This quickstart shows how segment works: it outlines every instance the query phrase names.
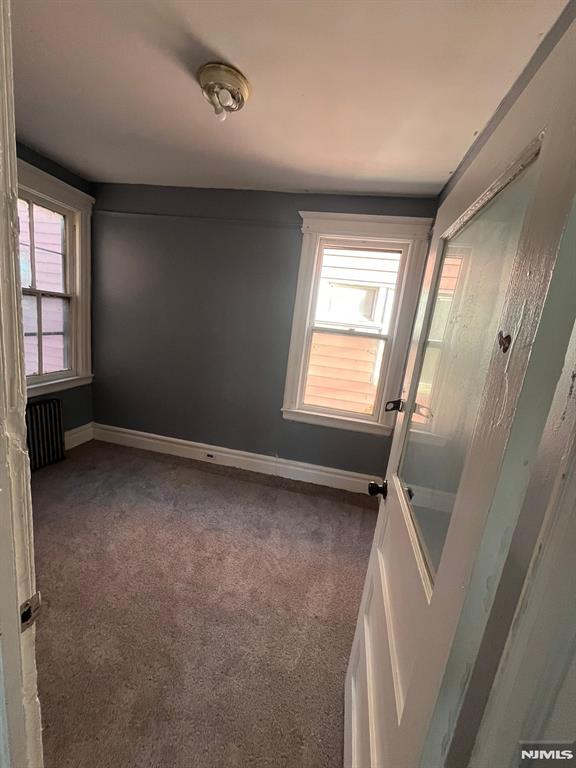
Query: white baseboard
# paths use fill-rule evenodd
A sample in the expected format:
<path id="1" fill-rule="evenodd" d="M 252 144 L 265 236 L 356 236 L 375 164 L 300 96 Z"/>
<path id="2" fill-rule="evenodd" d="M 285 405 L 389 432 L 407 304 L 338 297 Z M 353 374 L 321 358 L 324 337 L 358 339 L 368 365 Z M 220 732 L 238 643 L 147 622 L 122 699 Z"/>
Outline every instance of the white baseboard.
<path id="1" fill-rule="evenodd" d="M 89 423 L 65 432 L 65 449 L 68 450 L 78 446 L 93 439 L 93 423 Z"/>
<path id="2" fill-rule="evenodd" d="M 83 428 L 91 431 L 92 437 L 87 438 L 150 451 L 178 456 L 252 471 L 359 493 L 366 493 L 368 482 L 378 477 L 286 459 L 258 454 L 128 429 L 94 423 Z"/>

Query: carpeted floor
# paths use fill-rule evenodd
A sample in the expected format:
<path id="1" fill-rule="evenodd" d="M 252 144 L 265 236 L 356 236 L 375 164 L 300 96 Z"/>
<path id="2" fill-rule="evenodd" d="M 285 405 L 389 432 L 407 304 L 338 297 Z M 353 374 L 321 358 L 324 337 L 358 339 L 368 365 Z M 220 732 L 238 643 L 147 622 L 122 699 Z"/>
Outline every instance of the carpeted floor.
<path id="1" fill-rule="evenodd" d="M 46 768 L 214 768 L 260 766 L 315 768 L 342 766 L 344 677 L 377 513 L 369 498 L 149 453 L 93 442 L 75 449 L 63 463 L 40 470 L 33 477 L 37 579 L 45 604 L 38 624 L 37 647 Z"/>

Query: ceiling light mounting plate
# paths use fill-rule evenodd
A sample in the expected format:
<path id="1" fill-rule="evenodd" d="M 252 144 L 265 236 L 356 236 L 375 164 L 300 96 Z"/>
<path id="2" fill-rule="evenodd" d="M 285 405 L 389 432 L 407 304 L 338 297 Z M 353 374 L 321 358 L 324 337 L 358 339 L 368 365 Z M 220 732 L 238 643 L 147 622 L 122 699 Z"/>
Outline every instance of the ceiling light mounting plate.
<path id="1" fill-rule="evenodd" d="M 250 96 L 251 88 L 247 78 L 238 69 L 223 63 L 207 63 L 198 69 L 197 78 L 204 96 L 211 104 L 217 117 L 223 121 L 226 117 L 227 113 L 240 111 Z"/>

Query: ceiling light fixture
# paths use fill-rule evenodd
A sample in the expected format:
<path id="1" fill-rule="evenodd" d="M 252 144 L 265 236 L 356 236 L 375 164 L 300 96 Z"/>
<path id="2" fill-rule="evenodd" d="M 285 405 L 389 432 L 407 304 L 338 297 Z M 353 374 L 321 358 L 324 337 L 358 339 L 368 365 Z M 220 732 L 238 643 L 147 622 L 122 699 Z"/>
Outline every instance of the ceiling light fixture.
<path id="1" fill-rule="evenodd" d="M 251 88 L 247 79 L 238 69 L 222 63 L 209 63 L 204 65 L 198 70 L 197 77 L 204 96 L 211 104 L 218 119 L 223 122 L 229 112 L 237 112 L 242 108 L 250 96 Z"/>

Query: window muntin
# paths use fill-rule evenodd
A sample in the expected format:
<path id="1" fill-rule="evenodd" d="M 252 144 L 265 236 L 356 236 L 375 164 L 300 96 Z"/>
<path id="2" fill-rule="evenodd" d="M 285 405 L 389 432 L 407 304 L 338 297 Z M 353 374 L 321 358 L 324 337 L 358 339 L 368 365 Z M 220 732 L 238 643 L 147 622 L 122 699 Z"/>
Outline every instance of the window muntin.
<path id="1" fill-rule="evenodd" d="M 309 322 L 301 387 L 301 406 L 307 409 L 374 420 L 378 414 L 382 391 L 381 383 L 386 372 L 403 253 L 381 242 L 362 239 L 335 240 L 319 237 L 313 296 L 313 309 Z"/>
<path id="2" fill-rule="evenodd" d="M 40 377 L 70 371 L 72 366 L 70 323 L 72 295 L 69 290 L 71 280 L 67 247 L 69 223 L 64 213 L 37 203 L 30 197 L 23 195 L 18 201 L 20 270 L 21 274 L 25 361 L 25 372 L 27 377 Z"/>

